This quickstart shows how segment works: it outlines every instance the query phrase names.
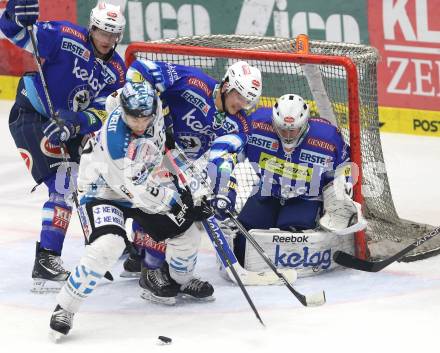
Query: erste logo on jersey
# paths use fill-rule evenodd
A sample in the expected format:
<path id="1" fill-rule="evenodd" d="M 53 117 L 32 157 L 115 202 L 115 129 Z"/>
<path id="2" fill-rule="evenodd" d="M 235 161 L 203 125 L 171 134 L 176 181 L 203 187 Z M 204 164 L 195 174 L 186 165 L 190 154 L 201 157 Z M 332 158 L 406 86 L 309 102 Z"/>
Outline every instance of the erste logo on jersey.
<path id="1" fill-rule="evenodd" d="M 205 99 L 195 92 L 191 90 L 185 90 L 181 95 L 186 101 L 195 106 L 200 110 L 205 117 L 206 117 L 211 107 L 206 101 Z"/>
<path id="2" fill-rule="evenodd" d="M 323 154 L 318 153 L 310 150 L 302 149 L 300 152 L 299 160 L 302 162 L 309 163 L 326 167 L 330 166 L 333 160 L 333 157 Z"/>
<path id="3" fill-rule="evenodd" d="M 238 132 L 239 131 L 238 124 L 233 120 L 229 117 L 226 117 L 226 118 L 223 123 L 222 128 L 228 133 Z"/>
<path id="4" fill-rule="evenodd" d="M 249 136 L 248 140 L 248 144 L 265 149 L 276 152 L 277 151 L 279 147 L 279 143 L 276 139 L 265 136 L 258 134 L 253 134 Z"/>
<path id="5" fill-rule="evenodd" d="M 85 46 L 78 42 L 72 39 L 64 37 L 61 44 L 61 49 L 65 51 L 68 51 L 72 53 L 76 56 L 88 62 L 90 58 L 90 52 Z"/>

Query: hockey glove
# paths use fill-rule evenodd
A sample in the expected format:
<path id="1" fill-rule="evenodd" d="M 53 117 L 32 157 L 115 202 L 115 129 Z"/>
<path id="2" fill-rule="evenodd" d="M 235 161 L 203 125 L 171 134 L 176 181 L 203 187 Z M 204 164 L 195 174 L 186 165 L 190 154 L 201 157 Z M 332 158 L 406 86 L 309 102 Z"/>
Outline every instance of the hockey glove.
<path id="1" fill-rule="evenodd" d="M 186 189 L 181 189 L 180 191 L 179 189 L 180 196 L 180 200 L 175 203 L 172 207 L 170 211 L 176 218 L 178 220 L 183 222 L 186 220 L 191 219 L 191 212 L 193 211 L 194 205 L 193 199 L 190 191 Z"/>
<path id="2" fill-rule="evenodd" d="M 16 22 L 19 26 L 24 27 L 31 26 L 36 23 L 39 15 L 39 7 L 38 0 L 10 0 L 7 5 L 6 9 L 8 16 Z"/>
<path id="3" fill-rule="evenodd" d="M 226 196 L 222 195 L 218 195 L 213 199 L 211 201 L 211 206 L 213 207 L 216 218 L 222 221 L 230 217 L 229 216 L 229 215 L 225 212 L 233 210 L 233 204 L 231 200 Z"/>
<path id="4" fill-rule="evenodd" d="M 210 217 L 213 213 L 212 209 L 206 198 L 204 198 L 199 206 L 195 206 L 192 211 L 191 214 L 191 218 L 195 221 L 202 221 Z"/>
<path id="5" fill-rule="evenodd" d="M 72 138 L 76 137 L 80 129 L 80 125 L 76 120 L 77 113 L 65 110 L 61 110 L 56 113 L 58 117 L 57 121 L 53 120 L 54 119 L 49 120 L 42 125 L 42 130 L 44 134 L 52 145 L 59 145 L 63 142 L 65 142 Z"/>

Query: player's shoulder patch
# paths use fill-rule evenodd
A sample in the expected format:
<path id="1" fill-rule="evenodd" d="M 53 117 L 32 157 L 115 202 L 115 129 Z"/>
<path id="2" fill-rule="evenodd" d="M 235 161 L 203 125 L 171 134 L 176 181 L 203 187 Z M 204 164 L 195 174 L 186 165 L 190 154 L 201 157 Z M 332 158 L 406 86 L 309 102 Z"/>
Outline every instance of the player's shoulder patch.
<path id="1" fill-rule="evenodd" d="M 107 64 L 117 75 L 117 79 L 116 81 L 121 85 L 125 84 L 126 70 L 127 72 L 126 67 L 124 62 L 120 56 L 116 53 L 114 53 L 113 58 L 107 62 Z"/>
<path id="2" fill-rule="evenodd" d="M 86 43 L 88 38 L 88 36 L 87 29 L 66 21 L 61 21 L 60 23 L 59 21 L 60 29 L 61 33 L 65 36 L 81 41 L 82 43 Z"/>

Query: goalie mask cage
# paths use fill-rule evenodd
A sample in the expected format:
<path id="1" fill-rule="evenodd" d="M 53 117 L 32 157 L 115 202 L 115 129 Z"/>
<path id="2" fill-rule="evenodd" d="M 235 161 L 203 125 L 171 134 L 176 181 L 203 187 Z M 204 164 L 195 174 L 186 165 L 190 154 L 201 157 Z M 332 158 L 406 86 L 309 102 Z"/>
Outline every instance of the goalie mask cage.
<path id="1" fill-rule="evenodd" d="M 311 116 L 320 116 L 329 120 L 340 128 L 346 141 L 351 146 L 351 159 L 359 168 L 358 182 L 354 186 L 354 199 L 363 205 L 363 211 L 368 223 L 367 231 L 355 234 L 355 247 L 356 255 L 362 258 L 384 258 L 396 252 L 434 227 L 400 219 L 395 209 L 387 176 L 382 152 L 379 129 L 377 90 L 377 62 L 379 58 L 377 51 L 373 48 L 365 45 L 320 41 L 301 42 L 301 36 L 296 39 L 232 35 L 208 35 L 167 39 L 150 42 L 136 42 L 129 45 L 126 51 L 126 61 L 127 65 L 137 58 L 163 61 L 200 68 L 220 82 L 228 66 L 238 60 L 244 60 L 260 69 L 263 77 L 263 93 L 258 106 L 272 107 L 276 98 L 287 93 L 294 93 L 303 97 L 311 106 Z M 237 211 L 242 207 L 255 183 L 258 179 L 249 164 L 243 163 L 236 168 L 236 175 L 239 187 L 237 202 Z M 440 252 L 440 239 L 434 239 L 407 255 L 404 260 L 411 261 L 433 255 Z"/>

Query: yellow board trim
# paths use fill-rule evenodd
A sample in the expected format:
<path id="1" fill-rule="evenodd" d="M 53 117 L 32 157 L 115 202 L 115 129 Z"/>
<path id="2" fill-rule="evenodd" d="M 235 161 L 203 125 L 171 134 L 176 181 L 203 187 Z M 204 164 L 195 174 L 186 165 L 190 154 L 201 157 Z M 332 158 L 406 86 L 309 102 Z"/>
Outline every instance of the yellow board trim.
<path id="1" fill-rule="evenodd" d="M 14 100 L 16 95 L 16 91 L 18 83 L 20 77 L 12 76 L 1 76 L 0 74 L 0 99 L 5 100 Z"/>
<path id="2" fill-rule="evenodd" d="M 440 137 L 440 111 L 434 111 L 420 110 L 401 108 L 379 107 L 379 119 L 381 124 L 380 131 L 385 132 L 399 133 L 415 135 Z"/>

